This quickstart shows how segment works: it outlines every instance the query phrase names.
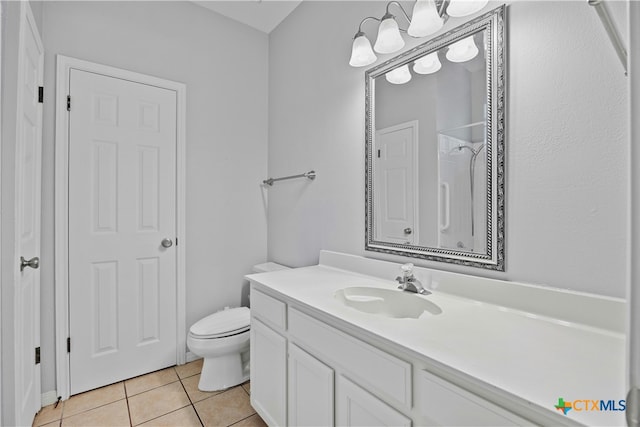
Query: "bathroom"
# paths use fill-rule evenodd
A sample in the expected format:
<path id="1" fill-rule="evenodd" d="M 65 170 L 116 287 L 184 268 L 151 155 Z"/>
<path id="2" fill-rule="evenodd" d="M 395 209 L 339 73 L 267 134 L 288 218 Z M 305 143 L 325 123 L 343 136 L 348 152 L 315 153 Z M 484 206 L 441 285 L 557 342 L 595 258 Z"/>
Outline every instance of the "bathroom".
<path id="1" fill-rule="evenodd" d="M 44 44 L 44 111 L 42 168 L 41 311 L 41 392 L 57 394 L 55 324 L 55 204 L 54 169 L 56 58 L 58 54 L 184 83 L 187 88 L 185 170 L 185 325 L 190 325 L 215 310 L 248 303 L 248 284 L 244 277 L 253 265 L 269 260 L 293 267 L 317 265 L 320 250 L 329 250 L 404 263 L 412 259 L 364 251 L 365 126 L 364 69 L 348 66 L 352 38 L 362 17 L 383 14 L 383 2 L 303 2 L 268 35 L 190 2 L 30 2 Z M 479 276 L 620 298 L 626 298 L 629 230 L 629 99 L 628 80 L 595 12 L 584 2 L 507 2 L 508 87 L 507 91 L 505 272 L 416 260 L 416 265 Z M 11 218 L 4 213 L 13 211 L 12 134 L 6 123 L 12 120 L 10 88 L 16 65 L 5 59 L 17 46 L 15 23 L 18 3 L 3 3 L 2 142 L 2 364 L 9 363 L 10 335 L 3 327 L 12 323 L 11 293 L 6 289 L 13 280 L 13 250 Z M 282 182 L 271 187 L 261 186 L 263 179 L 301 173 L 315 169 L 317 179 Z M 621 33 L 626 34 L 625 2 L 610 2 Z M 8 402 L 12 384 L 3 365 L 3 402 Z M 461 18 L 447 22 L 447 30 L 465 21 Z M 407 50 L 423 41 L 407 39 Z M 2 407 L 3 420 L 10 416 L 9 409 Z M 486 11 L 503 3 L 491 2 Z M 381 55 L 380 63 L 394 55 Z"/>

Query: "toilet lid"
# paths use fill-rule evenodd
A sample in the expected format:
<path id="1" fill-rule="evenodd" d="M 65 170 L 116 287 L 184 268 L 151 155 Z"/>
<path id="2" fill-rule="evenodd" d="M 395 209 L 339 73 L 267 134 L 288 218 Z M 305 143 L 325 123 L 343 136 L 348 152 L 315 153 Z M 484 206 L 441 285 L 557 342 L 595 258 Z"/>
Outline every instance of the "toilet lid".
<path id="1" fill-rule="evenodd" d="M 250 310 L 246 307 L 237 307 L 223 310 L 210 315 L 193 324 L 190 329 L 190 333 L 194 336 L 202 338 L 211 338 L 222 337 L 237 334 L 249 330 L 250 320 Z"/>

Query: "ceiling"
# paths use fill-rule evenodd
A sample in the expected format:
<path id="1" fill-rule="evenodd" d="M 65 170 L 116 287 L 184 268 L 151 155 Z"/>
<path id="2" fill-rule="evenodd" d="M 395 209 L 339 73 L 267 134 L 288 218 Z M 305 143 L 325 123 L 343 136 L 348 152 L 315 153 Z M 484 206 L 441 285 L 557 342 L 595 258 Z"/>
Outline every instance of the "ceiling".
<path id="1" fill-rule="evenodd" d="M 194 3 L 252 27 L 268 34 L 302 2 L 299 0 L 201 0 Z"/>

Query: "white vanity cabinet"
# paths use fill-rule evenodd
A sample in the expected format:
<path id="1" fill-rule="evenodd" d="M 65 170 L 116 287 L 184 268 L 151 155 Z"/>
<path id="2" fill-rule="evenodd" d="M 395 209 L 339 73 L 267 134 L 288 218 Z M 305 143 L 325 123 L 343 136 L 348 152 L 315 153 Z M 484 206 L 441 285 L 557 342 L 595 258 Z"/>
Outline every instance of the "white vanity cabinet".
<path id="1" fill-rule="evenodd" d="M 334 426 L 334 370 L 295 345 L 290 343 L 289 348 L 288 373 L 288 424 L 292 426 Z"/>
<path id="2" fill-rule="evenodd" d="M 424 425 L 527 425 L 531 423 L 483 399 L 424 370 L 424 363 L 408 355 L 404 357 L 401 349 L 382 346 L 385 350 L 331 325 L 330 320 L 289 300 L 285 301 L 256 289 L 256 285 L 252 283 L 251 296 L 251 371 L 252 405 L 269 426 L 275 426 L 401 426 Z"/>
<path id="3" fill-rule="evenodd" d="M 287 425 L 287 339 L 282 334 L 286 328 L 286 304 L 262 293 L 256 291 L 251 294 L 252 301 L 251 316 L 250 349 L 251 395 L 251 403 L 267 424 L 282 426 Z"/>

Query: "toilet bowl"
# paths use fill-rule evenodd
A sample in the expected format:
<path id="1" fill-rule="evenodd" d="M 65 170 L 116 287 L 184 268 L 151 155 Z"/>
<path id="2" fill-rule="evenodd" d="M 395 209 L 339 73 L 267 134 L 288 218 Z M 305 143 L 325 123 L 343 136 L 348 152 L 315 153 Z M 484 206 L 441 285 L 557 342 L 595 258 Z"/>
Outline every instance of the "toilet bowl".
<path id="1" fill-rule="evenodd" d="M 198 388 L 203 391 L 213 391 L 225 389 L 249 380 L 248 356 L 249 358 L 250 312 L 247 306 L 222 310 L 204 318 L 194 324 L 190 329 L 187 339 L 187 345 L 192 353 L 205 359 L 204 360 Z"/>
<path id="2" fill-rule="evenodd" d="M 249 379 L 250 309 L 245 307 L 230 308 L 211 314 L 192 325 L 187 336 L 187 345 L 191 352 L 204 359 L 198 388 L 203 391 L 216 391 L 235 386 Z M 253 266 L 253 273 L 269 272 L 289 268 L 282 265 L 270 262 Z"/>

